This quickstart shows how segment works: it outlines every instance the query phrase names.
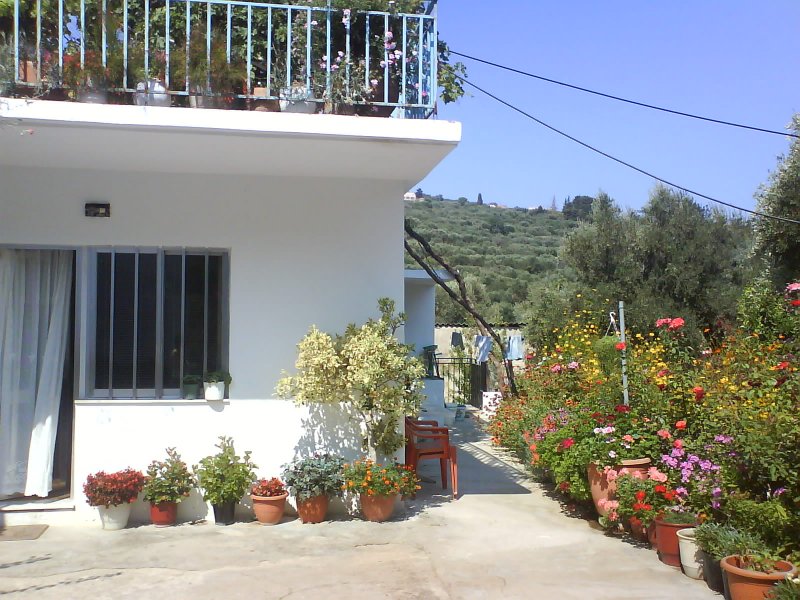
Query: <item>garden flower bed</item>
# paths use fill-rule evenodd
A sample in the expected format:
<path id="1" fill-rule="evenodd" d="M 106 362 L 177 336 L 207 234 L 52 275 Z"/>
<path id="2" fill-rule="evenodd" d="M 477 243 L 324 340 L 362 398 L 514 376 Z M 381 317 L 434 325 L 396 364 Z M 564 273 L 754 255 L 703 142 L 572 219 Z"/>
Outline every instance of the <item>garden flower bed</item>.
<path id="1" fill-rule="evenodd" d="M 615 336 L 601 337 L 603 315 L 584 310 L 575 313 L 553 346 L 528 357 L 524 370 L 517 375 L 520 397 L 504 399 L 488 426 L 494 442 L 515 452 L 537 473 L 552 479 L 560 493 L 570 500 L 587 501 L 591 496 L 589 468 L 613 492 L 598 504 L 601 524 L 614 529 L 633 518 L 645 526 L 659 515 L 672 520 L 723 522 L 759 537 L 770 551 L 797 564 L 800 553 L 800 383 L 798 356 L 800 343 L 800 284 L 792 283 L 777 295 L 762 285 L 747 290 L 740 303 L 739 326 L 723 332 L 706 331 L 704 345 L 698 345 L 678 315 L 657 320 L 651 331 L 630 332 L 624 344 Z M 630 404 L 623 404 L 621 362 L 624 353 L 627 362 Z M 623 461 L 649 458 L 650 470 L 629 471 Z"/>

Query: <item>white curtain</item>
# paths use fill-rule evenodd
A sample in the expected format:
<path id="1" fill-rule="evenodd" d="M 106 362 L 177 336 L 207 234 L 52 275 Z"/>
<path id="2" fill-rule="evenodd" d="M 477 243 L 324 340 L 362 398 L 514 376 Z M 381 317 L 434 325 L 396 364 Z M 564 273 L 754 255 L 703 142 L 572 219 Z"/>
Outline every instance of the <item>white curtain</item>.
<path id="1" fill-rule="evenodd" d="M 27 496 L 47 496 L 52 488 L 52 469 L 68 332 L 73 255 L 72 251 L 52 251 L 0 249 L 0 496 L 22 493 Z"/>

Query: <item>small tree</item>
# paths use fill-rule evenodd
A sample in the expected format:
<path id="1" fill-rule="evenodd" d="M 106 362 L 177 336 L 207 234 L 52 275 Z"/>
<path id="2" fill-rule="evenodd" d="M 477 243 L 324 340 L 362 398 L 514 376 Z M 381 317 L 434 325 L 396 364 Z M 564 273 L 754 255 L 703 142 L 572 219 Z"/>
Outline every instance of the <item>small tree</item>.
<path id="1" fill-rule="evenodd" d="M 484 203 L 481 192 L 480 194 L 479 192 L 477 199 L 477 204 L 479 205 L 483 205 Z"/>
<path id="2" fill-rule="evenodd" d="M 318 330 L 314 325 L 298 345 L 297 374 L 293 376 L 287 375 L 278 382 L 277 392 L 280 397 L 292 397 L 298 404 L 344 404 L 357 416 L 364 435 L 362 448 L 376 458 L 376 450 L 389 455 L 402 446 L 405 440 L 397 425 L 404 416 L 418 414 L 421 398 L 419 391 L 425 371 L 422 361 L 411 355 L 413 348 L 400 342 L 395 336 L 396 330 L 406 322 L 403 312 L 395 316 L 395 302 L 387 298 L 380 298 L 378 304 L 381 315 L 379 319 L 370 319 L 361 326 L 349 324 L 343 335 L 332 336 Z"/>

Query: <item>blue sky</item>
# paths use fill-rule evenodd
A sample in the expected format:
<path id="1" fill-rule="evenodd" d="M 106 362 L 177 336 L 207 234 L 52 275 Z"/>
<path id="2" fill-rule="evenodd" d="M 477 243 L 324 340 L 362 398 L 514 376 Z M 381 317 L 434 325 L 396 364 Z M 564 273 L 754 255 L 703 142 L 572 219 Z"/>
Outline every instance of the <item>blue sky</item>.
<path id="1" fill-rule="evenodd" d="M 783 131 L 800 106 L 800 0 L 684 0 L 638 1 L 440 0 L 439 31 L 452 49 L 555 79 L 667 108 Z M 789 147 L 788 137 L 746 131 L 635 107 L 466 61 L 470 80 L 555 127 L 657 175 L 697 191 L 751 209 L 755 207 L 754 193 Z M 656 182 L 572 143 L 473 90 L 470 97 L 440 108 L 440 118 L 463 122 L 463 142 L 421 185 L 425 192 L 474 200 L 481 191 L 485 202 L 497 202 L 511 206 L 549 206 L 554 195 L 560 206 L 566 196 L 595 195 L 601 188 L 625 208 L 641 208 Z"/>

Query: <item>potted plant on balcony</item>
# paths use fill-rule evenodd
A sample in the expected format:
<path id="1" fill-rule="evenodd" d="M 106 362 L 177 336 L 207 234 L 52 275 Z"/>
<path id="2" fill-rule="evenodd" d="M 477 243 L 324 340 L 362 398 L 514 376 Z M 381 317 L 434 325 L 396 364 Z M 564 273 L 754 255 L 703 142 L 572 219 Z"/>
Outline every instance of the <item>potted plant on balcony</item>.
<path id="1" fill-rule="evenodd" d="M 270 479 L 262 479 L 253 484 L 251 491 L 251 498 L 255 515 L 259 523 L 263 524 L 272 525 L 279 523 L 283 516 L 288 493 L 283 483 L 280 479 L 274 477 Z"/>
<path id="2" fill-rule="evenodd" d="M 177 519 L 177 505 L 183 498 L 187 497 L 196 484 L 196 482 L 187 465 L 181 458 L 175 448 L 166 448 L 167 458 L 163 461 L 152 461 L 147 470 L 147 475 L 143 489 L 144 497 L 151 505 L 150 510 L 151 520 L 153 524 L 160 527 L 174 525 Z"/>
<path id="3" fill-rule="evenodd" d="M 287 487 L 296 499 L 298 515 L 303 523 L 320 523 L 326 518 L 330 497 L 341 494 L 344 480 L 342 473 L 344 461 L 341 457 L 325 454 L 316 454 L 307 458 L 298 459 L 284 466 L 282 477 Z"/>
<path id="4" fill-rule="evenodd" d="M 358 460 L 350 464 L 345 464 L 343 473 L 345 489 L 359 495 L 359 501 L 362 513 L 368 521 L 379 522 L 385 521 L 392 516 L 397 497 L 414 495 L 419 488 L 419 480 L 412 467 L 397 465 L 383 465 L 374 463 L 369 460 Z"/>
<path id="5" fill-rule="evenodd" d="M 203 498 L 212 504 L 216 525 L 231 525 L 234 521 L 235 505 L 239 502 L 248 490 L 255 477 L 256 466 L 250 459 L 251 451 L 246 451 L 242 457 L 235 453 L 233 438 L 220 436 L 220 442 L 215 446 L 220 450 L 216 454 L 205 457 L 193 469 L 197 479 L 199 487 L 203 490 Z"/>
<path id="6" fill-rule="evenodd" d="M 221 400 L 225 398 L 227 386 L 232 383 L 232 379 L 229 373 L 223 370 L 207 372 L 203 377 L 204 391 L 204 396 L 206 400 Z"/>
<path id="7" fill-rule="evenodd" d="M 142 490 L 145 480 L 144 476 L 140 471 L 129 468 L 121 471 L 110 473 L 102 471 L 89 475 L 83 487 L 84 493 L 90 506 L 98 507 L 101 520 L 102 528 L 108 530 L 118 530 L 126 527 L 130 516 L 131 506 Z"/>

